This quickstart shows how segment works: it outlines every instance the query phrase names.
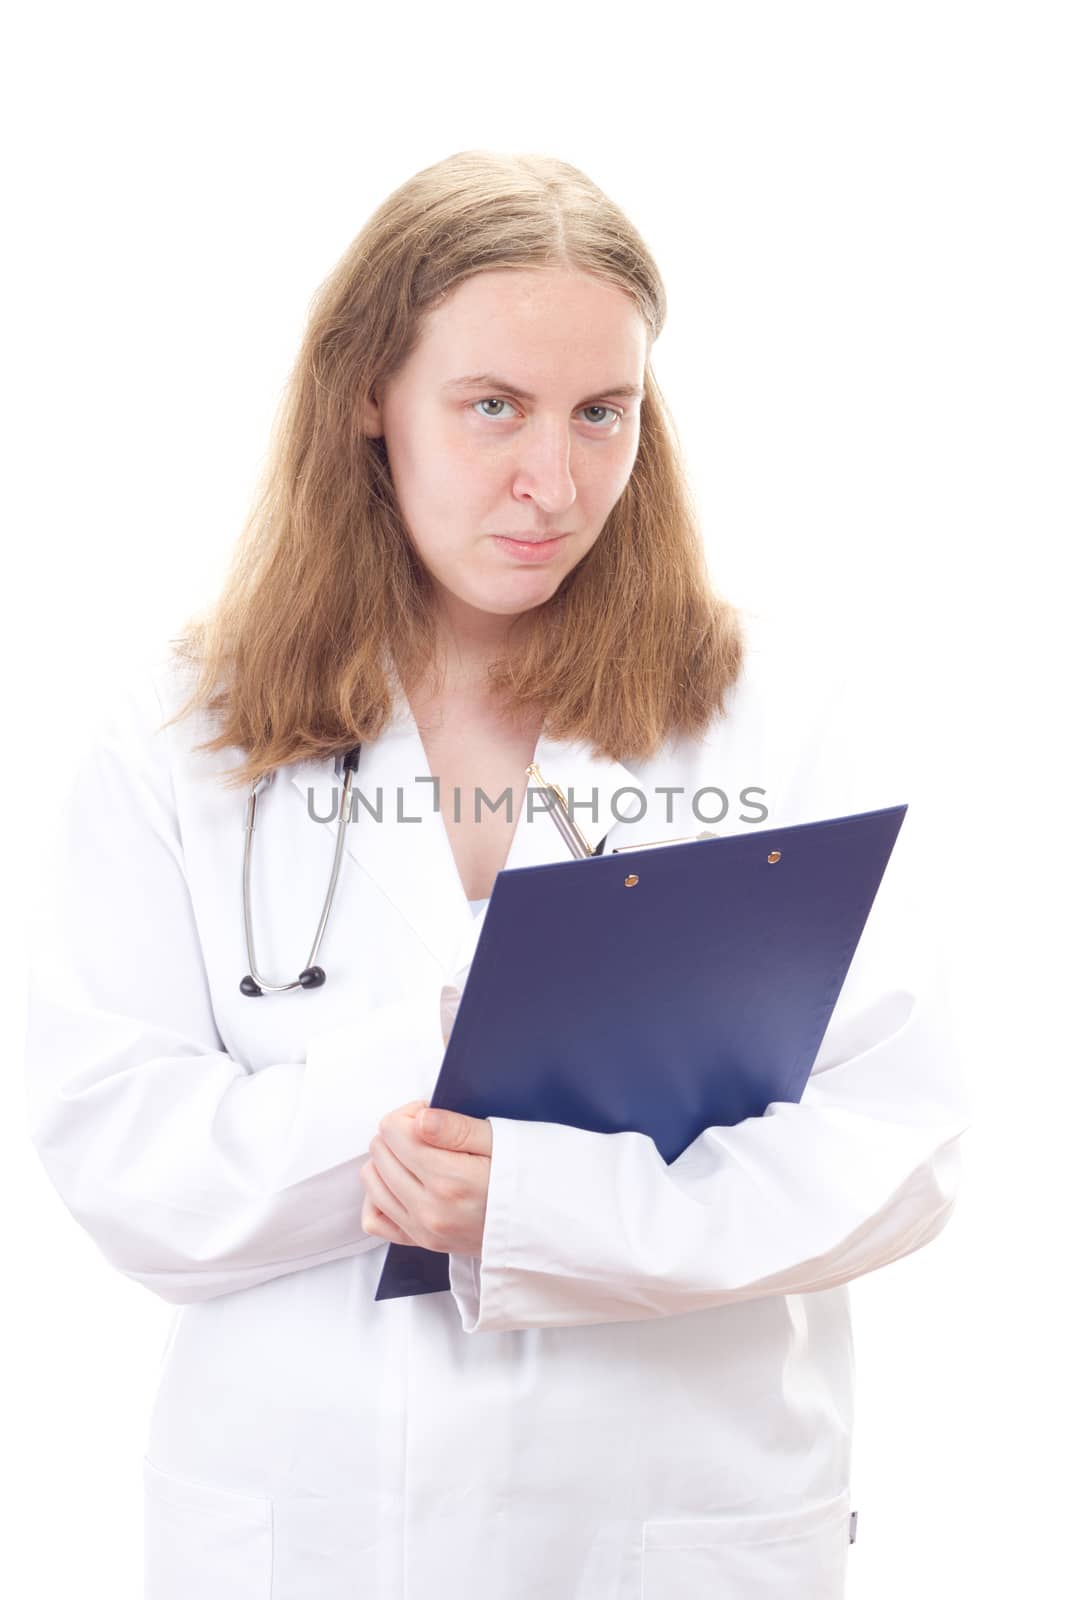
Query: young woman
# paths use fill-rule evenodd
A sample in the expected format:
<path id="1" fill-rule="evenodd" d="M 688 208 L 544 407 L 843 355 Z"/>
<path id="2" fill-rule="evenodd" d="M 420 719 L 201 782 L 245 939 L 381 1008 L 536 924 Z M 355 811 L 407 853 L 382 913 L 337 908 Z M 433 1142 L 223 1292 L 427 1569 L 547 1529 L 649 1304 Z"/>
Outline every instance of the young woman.
<path id="1" fill-rule="evenodd" d="M 497 872 L 570 857 L 526 770 L 532 760 L 606 847 L 814 820 L 907 800 L 804 652 L 783 662 L 710 586 L 677 446 L 649 361 L 666 312 L 662 280 L 634 227 L 581 172 L 549 158 L 464 152 L 417 174 L 378 208 L 317 296 L 278 428 L 269 472 L 222 596 L 107 716 L 72 782 L 66 838 L 35 954 L 27 1041 L 32 1135 L 52 1182 L 112 1265 L 176 1306 L 144 1459 L 147 1597 L 217 1600 L 630 1600 L 705 1595 L 831 1600 L 843 1593 L 851 1531 L 852 1356 L 847 1282 L 934 1239 L 953 1208 L 965 1109 L 934 967 L 923 953 L 907 817 L 803 1097 L 733 1126 L 710 1126 L 669 1166 L 646 1135 L 447 1113 L 433 1130 L 419 1108 L 429 1100 Z M 374 1301 L 388 1241 L 448 1253 L 449 1292 Z M 333 866 L 344 755 L 359 745 L 358 793 L 323 938 L 315 939 Z M 258 785 L 247 925 L 242 894 L 249 785 Z"/>

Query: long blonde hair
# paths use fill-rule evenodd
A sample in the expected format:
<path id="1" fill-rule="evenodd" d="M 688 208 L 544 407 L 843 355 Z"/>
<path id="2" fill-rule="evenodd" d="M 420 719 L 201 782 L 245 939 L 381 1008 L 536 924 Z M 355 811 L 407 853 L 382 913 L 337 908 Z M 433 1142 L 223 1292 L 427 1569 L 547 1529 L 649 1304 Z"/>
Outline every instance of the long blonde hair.
<path id="1" fill-rule="evenodd" d="M 170 723 L 206 706 L 217 715 L 219 732 L 199 750 L 239 747 L 246 759 L 226 774 L 226 787 L 250 783 L 277 766 L 374 740 L 394 711 L 387 660 L 416 681 L 435 656 L 436 624 L 432 585 L 409 537 L 394 493 L 383 439 L 362 432 L 366 400 L 404 363 L 419 335 L 420 319 L 468 277 L 483 270 L 564 268 L 588 274 L 626 290 L 647 322 L 650 348 L 666 321 L 666 292 L 648 248 L 619 208 L 581 170 L 550 156 L 474 150 L 455 154 L 413 175 L 374 211 L 313 299 L 304 338 L 274 425 L 266 468 L 217 602 L 169 643 L 194 672 L 194 691 Z M 740 673 L 744 651 L 741 615 L 710 583 L 695 511 L 667 406 L 646 363 L 638 449 L 629 480 L 593 546 L 524 628 L 522 642 L 489 667 L 489 688 L 520 716 L 539 711 L 549 738 L 586 740 L 616 760 L 641 760 L 672 736 L 699 734 L 723 709 L 725 692 Z"/>

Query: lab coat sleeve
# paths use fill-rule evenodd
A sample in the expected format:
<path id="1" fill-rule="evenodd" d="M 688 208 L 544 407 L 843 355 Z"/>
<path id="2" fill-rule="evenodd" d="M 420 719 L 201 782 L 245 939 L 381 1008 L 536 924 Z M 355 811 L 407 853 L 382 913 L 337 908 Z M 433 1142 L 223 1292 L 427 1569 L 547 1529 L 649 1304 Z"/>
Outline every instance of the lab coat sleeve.
<path id="1" fill-rule="evenodd" d="M 402 1005 L 354 1005 L 351 1024 L 310 1036 L 304 1060 L 282 1060 L 251 1072 L 226 1052 L 216 1027 L 195 913 L 183 869 L 183 851 L 166 754 L 166 732 L 153 732 L 165 715 L 151 681 L 102 722 L 79 762 L 59 808 L 54 862 L 31 948 L 26 1041 L 27 1103 L 31 1138 L 58 1196 L 113 1266 L 166 1300 L 177 1304 L 212 1298 L 383 1244 L 360 1228 L 364 1193 L 358 1174 L 381 1116 L 410 1099 L 429 1098 L 443 1054 L 439 989 L 412 992 Z"/>
<path id="2" fill-rule="evenodd" d="M 649 1137 L 637 1132 L 603 1134 L 561 1125 L 491 1117 L 493 1147 L 482 1257 L 450 1256 L 450 1288 L 467 1333 L 661 1318 L 766 1295 L 825 1290 L 917 1250 L 940 1233 L 955 1205 L 960 1175 L 960 1138 L 970 1119 L 970 1103 L 955 1050 L 943 947 L 936 927 L 945 911 L 928 885 L 921 803 L 902 763 L 878 761 L 865 772 L 860 727 L 876 714 L 844 692 L 834 698 L 821 737 L 813 740 L 782 794 L 785 821 L 806 821 L 908 801 L 910 806 L 800 1103 L 774 1102 L 761 1117 L 706 1129 L 669 1165 Z"/>

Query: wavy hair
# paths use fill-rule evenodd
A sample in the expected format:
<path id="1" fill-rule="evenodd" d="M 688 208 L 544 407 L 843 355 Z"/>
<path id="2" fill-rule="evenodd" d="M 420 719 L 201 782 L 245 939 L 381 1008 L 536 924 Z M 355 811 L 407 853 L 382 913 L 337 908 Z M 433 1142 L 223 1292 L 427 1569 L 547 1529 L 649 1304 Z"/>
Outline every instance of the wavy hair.
<path id="1" fill-rule="evenodd" d="M 390 659 L 405 681 L 417 680 L 436 659 L 434 588 L 406 530 L 393 487 L 383 439 L 362 432 L 366 400 L 401 367 L 418 340 L 421 318 L 471 275 L 486 270 L 563 268 L 591 275 L 629 293 L 655 341 L 666 322 L 666 291 L 647 247 L 622 211 L 579 169 L 549 155 L 461 151 L 414 174 L 373 212 L 311 302 L 306 332 L 275 419 L 266 466 L 217 600 L 168 642 L 194 675 L 193 694 L 164 727 L 201 707 L 217 715 L 218 735 L 196 749 L 239 748 L 246 760 L 225 774 L 225 787 L 251 783 L 278 766 L 375 740 L 394 714 Z M 696 513 L 668 408 L 646 361 L 637 453 L 630 477 L 592 547 L 527 623 L 521 641 L 488 668 L 488 688 L 520 717 L 538 711 L 549 738 L 588 740 L 599 752 L 621 761 L 645 759 L 672 737 L 701 734 L 724 709 L 724 695 L 741 671 L 744 649 L 741 612 L 716 592 L 708 575 Z"/>

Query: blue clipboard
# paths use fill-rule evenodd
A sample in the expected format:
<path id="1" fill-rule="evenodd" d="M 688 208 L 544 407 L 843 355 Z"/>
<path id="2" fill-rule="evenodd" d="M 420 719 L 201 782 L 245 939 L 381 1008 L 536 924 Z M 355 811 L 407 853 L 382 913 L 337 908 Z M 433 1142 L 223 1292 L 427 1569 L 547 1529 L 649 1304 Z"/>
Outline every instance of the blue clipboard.
<path id="1" fill-rule="evenodd" d="M 818 821 L 501 871 L 497 877 L 430 1104 L 475 1116 L 559 1123 L 596 1132 L 639 1131 L 649 1136 L 668 1165 L 706 1128 L 762 1115 L 772 1102 L 800 1100 L 906 813 L 905 804 Z M 450 1290 L 449 1254 L 389 1243 L 375 1300 Z"/>

